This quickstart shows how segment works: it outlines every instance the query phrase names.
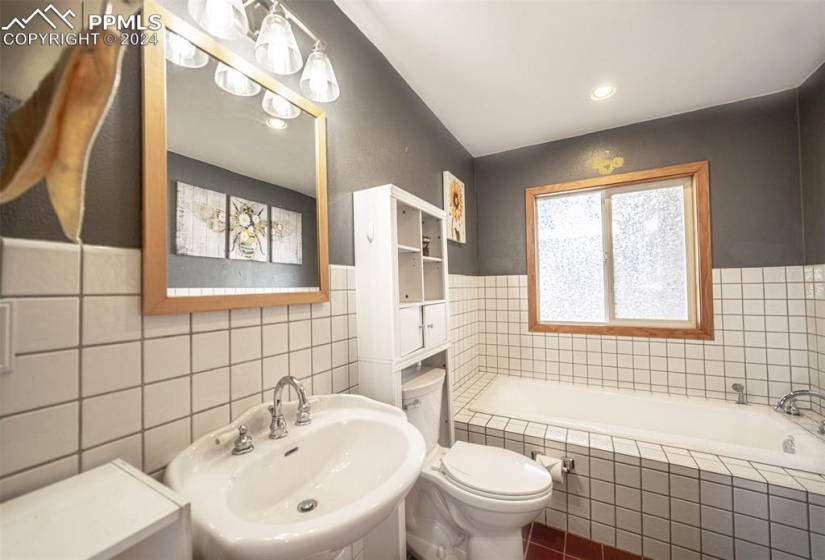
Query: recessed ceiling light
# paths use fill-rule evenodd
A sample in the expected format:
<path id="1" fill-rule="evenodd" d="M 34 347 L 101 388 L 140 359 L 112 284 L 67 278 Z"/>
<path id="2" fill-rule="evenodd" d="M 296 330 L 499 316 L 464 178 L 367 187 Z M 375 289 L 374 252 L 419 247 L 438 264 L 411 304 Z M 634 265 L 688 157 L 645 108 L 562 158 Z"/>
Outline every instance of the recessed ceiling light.
<path id="1" fill-rule="evenodd" d="M 277 130 L 282 130 L 287 128 L 287 124 L 284 120 L 272 117 L 266 120 L 266 124 L 271 128 Z"/>
<path id="2" fill-rule="evenodd" d="M 597 101 L 601 101 L 606 99 L 612 96 L 616 91 L 615 86 L 607 84 L 601 85 L 595 88 L 591 94 L 591 99 Z"/>

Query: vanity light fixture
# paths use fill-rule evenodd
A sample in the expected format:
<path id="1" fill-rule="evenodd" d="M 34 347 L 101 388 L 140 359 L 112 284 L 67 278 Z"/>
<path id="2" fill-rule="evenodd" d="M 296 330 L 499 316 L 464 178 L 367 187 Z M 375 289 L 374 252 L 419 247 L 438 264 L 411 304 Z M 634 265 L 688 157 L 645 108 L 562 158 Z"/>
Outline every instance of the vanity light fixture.
<path id="1" fill-rule="evenodd" d="M 340 89 L 329 57 L 326 51 L 326 43 L 279 0 L 187 0 L 187 9 L 194 20 L 210 34 L 223 39 L 239 39 L 245 35 L 255 39 L 254 58 L 267 70 L 275 74 L 284 75 L 294 74 L 304 67 L 300 80 L 301 91 L 312 101 L 323 103 L 335 101 L 340 96 Z M 293 31 L 293 23 L 314 42 L 314 48 L 304 63 L 302 55 Z M 268 10 L 258 30 L 250 29 L 246 8 Z"/>
<path id="2" fill-rule="evenodd" d="M 307 97 L 316 102 L 333 102 L 339 97 L 340 89 L 332 66 L 326 51 L 326 44 L 321 40 L 317 40 L 312 53 L 308 56 L 300 82 L 300 88 Z"/>
<path id="3" fill-rule="evenodd" d="M 607 99 L 614 95 L 616 91 L 616 87 L 610 84 L 603 84 L 595 88 L 591 94 L 591 99 L 595 101 L 602 101 Z"/>
<path id="4" fill-rule="evenodd" d="M 303 66 L 303 59 L 292 29 L 283 7 L 279 2 L 275 2 L 270 11 L 263 21 L 257 37 L 254 53 L 257 61 L 266 69 L 276 74 L 283 75 L 295 74 Z"/>
<path id="5" fill-rule="evenodd" d="M 223 90 L 231 94 L 245 97 L 256 96 L 262 89 L 260 85 L 247 77 L 241 72 L 220 62 L 217 65 L 214 76 L 215 83 Z"/>
<path id="6" fill-rule="evenodd" d="M 169 61 L 179 66 L 187 68 L 201 68 L 208 64 L 209 60 L 208 55 L 196 47 L 186 39 L 166 29 L 164 31 L 166 51 L 165 52 L 165 58 Z"/>
<path id="7" fill-rule="evenodd" d="M 241 0 L 188 0 L 187 9 L 191 17 L 204 29 L 212 35 L 221 39 L 234 40 L 239 39 L 247 35 L 249 31 L 249 23 L 244 4 Z"/>
<path id="8" fill-rule="evenodd" d="M 267 126 L 272 129 L 277 130 L 282 130 L 287 128 L 288 124 L 287 122 L 281 119 L 273 117 L 269 117 L 266 121 Z"/>
<path id="9" fill-rule="evenodd" d="M 267 90 L 264 95 L 262 102 L 262 107 L 264 111 L 270 115 L 279 119 L 292 119 L 300 116 L 300 109 L 280 95 Z"/>

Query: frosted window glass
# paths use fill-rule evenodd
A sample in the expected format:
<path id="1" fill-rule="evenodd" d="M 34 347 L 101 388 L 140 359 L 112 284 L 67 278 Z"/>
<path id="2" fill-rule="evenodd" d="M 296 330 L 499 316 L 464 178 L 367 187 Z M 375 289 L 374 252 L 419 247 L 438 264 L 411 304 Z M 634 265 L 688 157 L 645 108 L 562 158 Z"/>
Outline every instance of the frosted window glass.
<path id="1" fill-rule="evenodd" d="M 539 317 L 542 322 L 605 322 L 605 314 L 602 221 L 601 192 L 539 198 L 537 202 L 537 235 L 539 300 L 540 304 Z"/>
<path id="2" fill-rule="evenodd" d="M 618 194 L 611 196 L 612 216 L 614 295 L 615 316 L 620 319 L 645 319 L 683 321 L 688 320 L 688 299 L 687 294 L 684 198 L 684 187 L 678 186 Z"/>

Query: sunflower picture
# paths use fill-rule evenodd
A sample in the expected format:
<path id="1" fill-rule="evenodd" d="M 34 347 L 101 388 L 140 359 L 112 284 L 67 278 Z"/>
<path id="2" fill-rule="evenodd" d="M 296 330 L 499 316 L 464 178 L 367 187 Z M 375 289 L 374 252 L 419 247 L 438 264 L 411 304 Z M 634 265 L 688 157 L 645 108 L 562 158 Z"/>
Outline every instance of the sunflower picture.
<path id="1" fill-rule="evenodd" d="M 448 171 L 443 171 L 444 208 L 447 213 L 447 221 L 448 239 L 454 241 L 461 243 L 466 243 L 466 225 L 465 196 L 464 183 Z"/>

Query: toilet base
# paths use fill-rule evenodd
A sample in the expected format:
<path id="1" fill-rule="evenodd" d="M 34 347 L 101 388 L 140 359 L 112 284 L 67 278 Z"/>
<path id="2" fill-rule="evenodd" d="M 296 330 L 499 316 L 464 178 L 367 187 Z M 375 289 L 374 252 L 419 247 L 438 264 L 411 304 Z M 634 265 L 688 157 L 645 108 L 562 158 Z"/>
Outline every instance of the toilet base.
<path id="1" fill-rule="evenodd" d="M 468 560 L 518 560 L 524 557 L 521 529 L 505 533 L 500 533 L 490 536 L 486 536 L 480 535 L 471 537 L 467 543 L 468 555 Z"/>
<path id="2" fill-rule="evenodd" d="M 437 546 L 415 535 L 408 532 L 406 538 L 408 547 L 415 555 L 418 560 L 469 560 L 463 547 L 450 547 L 448 551 L 444 546 Z"/>

